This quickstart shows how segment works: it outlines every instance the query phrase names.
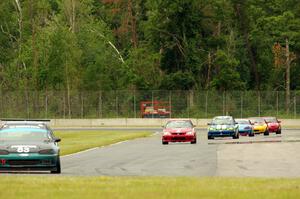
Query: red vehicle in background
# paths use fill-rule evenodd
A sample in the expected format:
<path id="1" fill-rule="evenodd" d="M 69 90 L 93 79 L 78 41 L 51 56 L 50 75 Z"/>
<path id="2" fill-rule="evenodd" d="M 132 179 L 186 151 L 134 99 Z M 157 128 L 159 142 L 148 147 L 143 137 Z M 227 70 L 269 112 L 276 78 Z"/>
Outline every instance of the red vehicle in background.
<path id="1" fill-rule="evenodd" d="M 141 117 L 144 118 L 170 118 L 171 116 L 171 107 L 169 104 L 169 102 L 163 101 L 153 100 L 155 101 L 144 101 L 140 102 Z"/>
<path id="2" fill-rule="evenodd" d="M 267 124 L 269 132 L 271 133 L 272 132 L 277 134 L 281 134 L 281 121 L 280 121 L 275 117 L 264 117 L 265 120 Z"/>
<path id="3" fill-rule="evenodd" d="M 170 142 L 190 142 L 191 144 L 195 144 L 197 143 L 197 139 L 196 135 L 195 126 L 190 119 L 172 119 L 168 121 L 165 126 L 163 126 L 162 144 L 165 145 L 166 145 Z"/>

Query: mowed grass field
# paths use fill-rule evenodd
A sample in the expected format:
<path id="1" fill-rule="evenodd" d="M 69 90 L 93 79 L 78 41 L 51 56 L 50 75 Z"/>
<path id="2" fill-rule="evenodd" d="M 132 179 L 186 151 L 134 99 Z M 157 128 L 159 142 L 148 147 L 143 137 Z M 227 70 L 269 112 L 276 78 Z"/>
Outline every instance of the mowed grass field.
<path id="1" fill-rule="evenodd" d="M 59 144 L 61 151 L 61 155 L 65 155 L 89 149 L 91 148 L 104 146 L 108 145 L 122 141 L 138 138 L 150 136 L 152 133 L 148 132 L 136 132 L 116 131 L 55 131 L 54 133 L 56 137 L 58 137 L 62 139 L 60 143 Z"/>
<path id="2" fill-rule="evenodd" d="M 128 199 L 210 199 L 298 199 L 300 196 L 300 179 L 273 179 L 251 178 L 199 178 L 177 177 L 75 177 L 53 176 L 26 176 L 19 175 L 15 176 L 1 176 L 0 181 L 0 198 L 8 198 L 13 199 L 17 198 L 28 199 L 42 198 L 47 199 L 53 198 L 58 199 L 72 198 L 77 199 L 93 199 L 97 198 Z"/>

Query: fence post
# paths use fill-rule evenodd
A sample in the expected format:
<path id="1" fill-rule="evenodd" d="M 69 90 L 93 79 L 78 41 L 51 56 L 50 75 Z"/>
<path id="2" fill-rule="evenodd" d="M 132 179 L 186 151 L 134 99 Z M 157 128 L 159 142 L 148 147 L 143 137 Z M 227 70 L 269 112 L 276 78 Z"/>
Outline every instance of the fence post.
<path id="1" fill-rule="evenodd" d="M 81 93 L 80 97 L 81 95 L 81 118 L 83 118 L 84 114 L 84 100 L 82 92 Z"/>
<path id="2" fill-rule="evenodd" d="M 30 113 L 29 100 L 29 93 L 27 88 L 25 91 L 26 98 L 25 96 L 26 100 L 26 104 L 27 114 L 27 118 L 30 118 Z"/>
<path id="3" fill-rule="evenodd" d="M 241 90 L 241 118 L 243 118 L 243 92 Z"/>
<path id="4" fill-rule="evenodd" d="M 209 93 L 208 89 L 206 92 L 205 101 L 205 118 L 209 117 L 208 116 L 208 91 Z"/>
<path id="5" fill-rule="evenodd" d="M 137 118 L 136 109 L 136 90 L 132 91 L 134 92 L 133 98 L 133 102 L 134 114 L 134 118 Z"/>
<path id="6" fill-rule="evenodd" d="M 225 91 L 223 91 L 222 99 L 223 103 L 223 115 L 225 115 Z"/>
<path id="7" fill-rule="evenodd" d="M 45 98 L 45 118 L 49 117 L 47 116 L 48 114 L 48 93 L 46 89 Z"/>
<path id="8" fill-rule="evenodd" d="M 188 119 L 190 116 L 190 102 L 189 104 L 190 99 L 190 95 L 189 91 L 185 91 L 185 96 L 187 96 L 186 103 L 187 101 L 186 105 L 186 109 L 184 110 L 187 110 L 188 114 Z"/>
<path id="9" fill-rule="evenodd" d="M 260 91 L 258 91 L 258 112 L 259 118 L 261 115 L 261 102 L 260 95 Z"/>
<path id="10" fill-rule="evenodd" d="M 63 117 L 65 120 L 66 112 L 66 106 L 65 97 L 65 93 L 63 90 L 62 94 L 63 92 Z"/>
<path id="11" fill-rule="evenodd" d="M 279 114 L 279 91 L 276 91 L 276 112 L 277 116 L 276 114 L 277 118 Z"/>
<path id="12" fill-rule="evenodd" d="M 170 116 L 168 117 L 172 118 L 172 92 L 170 89 L 169 96 L 169 106 Z"/>
<path id="13" fill-rule="evenodd" d="M 100 118 L 103 118 L 102 111 L 102 91 L 99 91 L 99 96 L 98 101 L 99 99 L 98 103 L 99 115 Z"/>
<path id="14" fill-rule="evenodd" d="M 295 120 L 297 116 L 297 105 L 296 98 L 296 94 L 294 94 L 294 116 Z"/>
<path id="15" fill-rule="evenodd" d="M 152 103 L 152 107 L 154 107 L 154 91 L 152 89 L 151 96 L 152 94 L 151 99 Z M 152 114 L 151 118 L 153 118 L 155 116 Z"/>
<path id="16" fill-rule="evenodd" d="M 116 113 L 117 119 L 119 117 L 119 113 L 118 104 L 118 93 L 117 89 L 115 93 L 116 97 L 116 101 L 115 99 L 116 105 L 115 103 L 116 109 Z"/>

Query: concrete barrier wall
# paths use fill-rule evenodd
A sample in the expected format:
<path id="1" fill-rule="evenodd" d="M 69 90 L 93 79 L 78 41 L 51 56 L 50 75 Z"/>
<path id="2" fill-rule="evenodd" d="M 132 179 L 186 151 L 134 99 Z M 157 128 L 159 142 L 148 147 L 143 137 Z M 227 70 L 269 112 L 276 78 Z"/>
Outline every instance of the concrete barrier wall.
<path id="1" fill-rule="evenodd" d="M 115 118 L 113 119 L 51 119 L 50 126 L 53 127 L 160 127 L 165 124 L 168 119 L 152 119 L 146 118 L 148 119 L 138 118 Z M 300 129 L 300 119 L 281 119 L 283 128 L 286 127 L 299 127 Z M 196 126 L 199 127 L 206 127 L 208 122 L 212 119 L 191 119 Z"/>

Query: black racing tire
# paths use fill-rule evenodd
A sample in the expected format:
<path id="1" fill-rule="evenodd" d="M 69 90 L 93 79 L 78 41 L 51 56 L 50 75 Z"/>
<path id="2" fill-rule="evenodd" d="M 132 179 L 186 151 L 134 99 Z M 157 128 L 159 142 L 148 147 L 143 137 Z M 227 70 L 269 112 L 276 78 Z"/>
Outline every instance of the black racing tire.
<path id="1" fill-rule="evenodd" d="M 235 139 L 239 139 L 239 134 L 238 132 L 235 136 L 234 134 L 232 138 Z"/>
<path id="2" fill-rule="evenodd" d="M 269 136 L 269 133 L 268 129 L 264 132 L 264 136 Z"/>
<path id="3" fill-rule="evenodd" d="M 256 135 L 254 133 L 250 133 L 249 136 L 250 137 L 254 137 Z"/>
<path id="4" fill-rule="evenodd" d="M 162 141 L 163 146 L 164 145 L 168 145 L 168 142 L 166 142 Z"/>
<path id="5" fill-rule="evenodd" d="M 53 171 L 52 169 L 51 172 L 53 174 L 60 174 L 61 173 L 61 169 L 60 158 L 58 158 L 56 165 L 56 166 Z"/>
<path id="6" fill-rule="evenodd" d="M 215 138 L 212 136 L 208 136 L 208 140 L 211 140 Z"/>
<path id="7" fill-rule="evenodd" d="M 279 130 L 275 133 L 277 134 L 281 134 L 281 129 L 277 129 Z"/>
<path id="8" fill-rule="evenodd" d="M 193 140 L 195 141 L 191 141 L 191 144 L 196 144 L 197 143 L 197 139 Z"/>

